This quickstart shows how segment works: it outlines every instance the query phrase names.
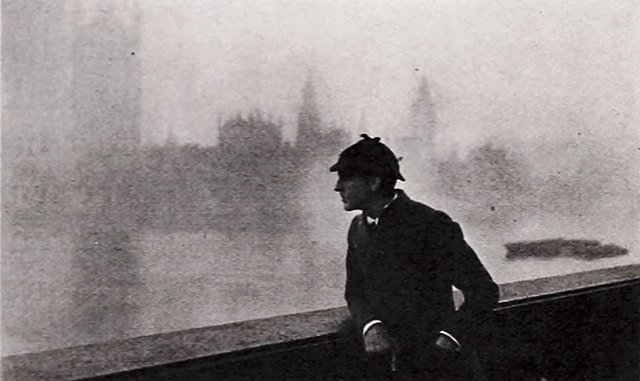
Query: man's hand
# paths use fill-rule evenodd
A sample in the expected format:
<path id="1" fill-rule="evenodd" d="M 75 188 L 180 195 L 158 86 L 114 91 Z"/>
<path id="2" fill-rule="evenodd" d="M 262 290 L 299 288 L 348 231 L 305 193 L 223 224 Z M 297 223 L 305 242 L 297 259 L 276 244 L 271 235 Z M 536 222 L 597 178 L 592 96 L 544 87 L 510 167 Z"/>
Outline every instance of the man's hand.
<path id="1" fill-rule="evenodd" d="M 459 349 L 459 345 L 456 342 L 446 335 L 440 333 L 436 340 L 435 345 L 440 348 L 446 350 L 452 351 L 456 351 Z"/>
<path id="2" fill-rule="evenodd" d="M 364 344 L 365 352 L 371 355 L 378 354 L 382 354 L 391 352 L 392 348 L 392 343 L 390 337 L 382 324 L 375 324 L 369 328 L 364 337 Z"/>

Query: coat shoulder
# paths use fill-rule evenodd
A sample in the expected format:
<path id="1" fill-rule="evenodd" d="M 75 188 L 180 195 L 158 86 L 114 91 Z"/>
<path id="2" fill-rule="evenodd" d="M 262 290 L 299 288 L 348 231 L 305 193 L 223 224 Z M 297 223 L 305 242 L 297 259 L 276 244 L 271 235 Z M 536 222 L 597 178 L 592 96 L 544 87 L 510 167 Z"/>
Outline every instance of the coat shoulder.
<path id="1" fill-rule="evenodd" d="M 363 221 L 364 217 L 362 213 L 360 213 L 353 218 L 350 225 L 350 229 L 354 229 L 363 223 Z"/>
<path id="2" fill-rule="evenodd" d="M 445 212 L 434 208 L 419 202 L 411 200 L 411 202 L 407 203 L 403 219 L 407 222 L 409 226 L 413 226 L 419 230 L 417 231 L 428 231 L 430 237 L 439 236 L 451 236 L 459 234 L 460 226 Z"/>
<path id="3" fill-rule="evenodd" d="M 407 217 L 413 220 L 417 220 L 424 223 L 442 223 L 446 224 L 452 222 L 451 218 L 444 212 L 440 210 L 435 209 L 427 205 L 420 202 L 411 200 L 411 201 L 407 203 L 405 214 Z"/>

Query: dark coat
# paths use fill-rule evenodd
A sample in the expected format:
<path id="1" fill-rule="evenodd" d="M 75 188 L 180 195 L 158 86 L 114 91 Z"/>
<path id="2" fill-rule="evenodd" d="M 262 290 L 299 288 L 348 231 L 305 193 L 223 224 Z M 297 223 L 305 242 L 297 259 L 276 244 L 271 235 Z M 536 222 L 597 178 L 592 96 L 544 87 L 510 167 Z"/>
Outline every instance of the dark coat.
<path id="1" fill-rule="evenodd" d="M 410 357 L 416 359 L 430 351 L 440 331 L 445 331 L 454 336 L 465 349 L 472 343 L 478 323 L 483 321 L 496 305 L 499 297 L 498 288 L 474 252 L 465 241 L 460 227 L 444 213 L 409 199 L 403 191 L 398 190 L 398 197 L 385 209 L 376 226 L 368 226 L 362 213 L 353 219 L 348 235 L 347 276 L 345 296 L 351 316 L 360 332 L 365 324 L 374 319 L 380 319 L 395 341 L 401 352 Z M 464 292 L 464 304 L 456 311 L 454 305 L 452 285 Z"/>

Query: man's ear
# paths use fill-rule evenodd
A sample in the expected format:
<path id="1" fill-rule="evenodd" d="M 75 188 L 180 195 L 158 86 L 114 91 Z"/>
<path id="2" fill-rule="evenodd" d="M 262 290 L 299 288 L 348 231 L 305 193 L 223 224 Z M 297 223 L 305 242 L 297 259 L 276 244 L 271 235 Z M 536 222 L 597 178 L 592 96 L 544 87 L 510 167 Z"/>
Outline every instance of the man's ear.
<path id="1" fill-rule="evenodd" d="M 379 177 L 371 177 L 370 184 L 369 186 L 371 191 L 376 191 L 380 189 L 382 185 L 382 179 Z"/>

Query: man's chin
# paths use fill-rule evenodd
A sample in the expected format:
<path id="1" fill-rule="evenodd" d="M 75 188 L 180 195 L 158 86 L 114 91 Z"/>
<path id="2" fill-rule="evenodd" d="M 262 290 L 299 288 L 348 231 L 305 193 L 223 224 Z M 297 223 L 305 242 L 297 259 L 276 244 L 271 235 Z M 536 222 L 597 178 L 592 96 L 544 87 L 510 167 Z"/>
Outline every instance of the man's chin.
<path id="1" fill-rule="evenodd" d="M 347 211 L 352 211 L 356 209 L 356 208 L 351 205 L 347 203 L 344 203 L 343 206 L 344 210 Z"/>

